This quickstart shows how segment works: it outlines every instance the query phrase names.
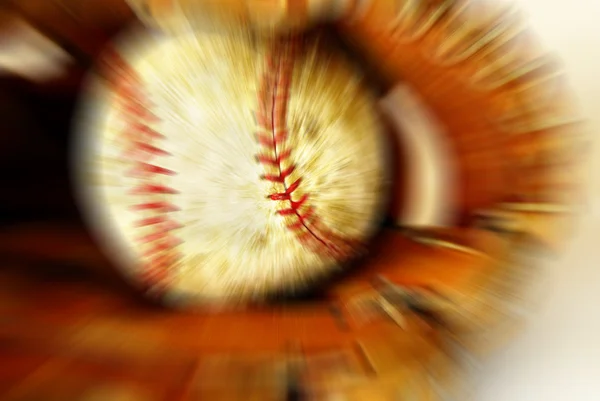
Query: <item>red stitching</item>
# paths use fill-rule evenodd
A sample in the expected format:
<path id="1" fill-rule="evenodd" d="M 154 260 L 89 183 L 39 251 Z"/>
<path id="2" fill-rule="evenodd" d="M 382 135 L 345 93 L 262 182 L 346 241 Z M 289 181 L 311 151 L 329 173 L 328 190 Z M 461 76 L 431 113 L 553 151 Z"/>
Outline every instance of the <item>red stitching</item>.
<path id="1" fill-rule="evenodd" d="M 155 255 L 155 254 L 164 252 L 179 244 L 179 243 L 176 242 L 168 239 L 161 242 L 157 242 L 155 243 L 147 249 L 144 253 L 145 256 L 150 256 Z"/>
<path id="2" fill-rule="evenodd" d="M 173 188 L 156 181 L 159 177 L 176 175 L 176 172 L 149 162 L 153 158 L 170 156 L 170 153 L 159 147 L 155 141 L 166 138 L 148 125 L 159 120 L 150 110 L 151 105 L 143 91 L 141 80 L 137 75 L 120 56 L 116 50 L 112 49 L 107 52 L 105 59 L 101 60 L 101 66 L 110 68 L 107 72 L 108 81 L 114 85 L 113 89 L 118 103 L 123 108 L 123 117 L 126 126 L 121 135 L 127 144 L 124 157 L 131 158 L 135 165 L 125 175 L 144 180 L 130 191 L 130 195 L 160 197 L 164 199 L 133 205 L 130 210 L 138 212 L 144 212 L 145 216 L 133 223 L 135 227 L 144 228 L 148 232 L 137 240 L 147 248 L 143 253 L 149 259 L 139 276 L 146 286 L 164 288 L 169 276 L 169 269 L 182 257 L 174 249 L 183 242 L 172 233 L 182 226 L 168 216 L 169 213 L 180 210 L 177 206 L 165 200 L 164 196 L 180 193 Z"/>
<path id="3" fill-rule="evenodd" d="M 134 205 L 129 209 L 133 211 L 158 210 L 163 213 L 173 212 L 182 210 L 175 205 L 168 202 L 160 201 L 162 202 L 153 202 L 145 203 Z"/>
<path id="4" fill-rule="evenodd" d="M 147 139 L 165 139 L 165 136 L 159 133 L 147 126 L 141 123 L 133 123 L 130 127 L 132 131 L 131 133 L 136 136 L 143 137 L 142 134 L 148 137 Z"/>
<path id="5" fill-rule="evenodd" d="M 177 194 L 180 192 L 168 186 L 157 184 L 142 184 L 130 190 L 130 194 L 135 195 L 142 195 L 163 194 Z"/>
<path id="6" fill-rule="evenodd" d="M 138 162 L 138 165 L 130 170 L 126 175 L 137 178 L 147 177 L 153 174 L 159 174 L 173 176 L 171 175 L 176 175 L 176 172 L 162 167 L 147 163 L 143 162 Z"/>
<path id="7" fill-rule="evenodd" d="M 307 205 L 310 196 L 307 192 L 295 201 L 293 196 L 303 182 L 301 177 L 288 185 L 287 180 L 296 169 L 296 165 L 292 163 L 287 169 L 282 166 L 282 162 L 287 161 L 291 157 L 292 149 L 282 149 L 289 135 L 287 124 L 287 114 L 290 86 L 292 77 L 297 40 L 292 38 L 278 43 L 267 57 L 265 61 L 267 70 L 264 76 L 259 90 L 258 109 L 256 113 L 256 120 L 260 130 L 256 135 L 258 144 L 274 154 L 274 156 L 260 154 L 255 157 L 257 161 L 267 167 L 276 167 L 278 171 L 274 174 L 263 174 L 260 179 L 283 185 L 283 192 L 270 194 L 268 198 L 274 201 L 289 202 L 289 207 L 276 212 L 283 217 L 295 216 L 297 220 L 289 224 L 287 228 L 295 233 L 298 240 L 310 249 L 316 252 L 333 256 L 343 260 L 362 247 L 362 243 L 358 241 L 345 239 L 323 226 L 318 217 L 313 206 Z"/>
<path id="8" fill-rule="evenodd" d="M 138 159 L 142 157 L 148 158 L 150 156 L 170 156 L 170 154 L 163 149 L 159 148 L 148 143 L 132 140 L 129 149 L 126 150 L 123 156 L 129 158 Z"/>

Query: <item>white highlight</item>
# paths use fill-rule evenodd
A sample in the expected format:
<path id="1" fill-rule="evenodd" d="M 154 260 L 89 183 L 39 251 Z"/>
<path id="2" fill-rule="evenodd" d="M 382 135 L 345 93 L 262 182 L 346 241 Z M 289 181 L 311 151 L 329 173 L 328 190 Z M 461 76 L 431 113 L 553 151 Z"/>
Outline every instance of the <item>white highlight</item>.
<path id="1" fill-rule="evenodd" d="M 69 65 L 73 60 L 66 52 L 25 21 L 15 19 L 9 27 L 2 27 L 0 50 L 0 74 L 8 72 L 36 82 L 44 82 L 64 76 Z"/>
<path id="2" fill-rule="evenodd" d="M 405 85 L 398 85 L 383 101 L 384 109 L 400 128 L 399 135 L 405 149 L 403 153 L 408 159 L 408 167 L 409 184 L 406 192 L 407 200 L 406 211 L 398 223 L 413 226 L 450 226 L 452 222 L 452 212 L 456 206 L 452 201 L 457 198 L 455 193 L 457 172 L 445 129 L 436 118 L 422 99 L 409 87 Z"/>

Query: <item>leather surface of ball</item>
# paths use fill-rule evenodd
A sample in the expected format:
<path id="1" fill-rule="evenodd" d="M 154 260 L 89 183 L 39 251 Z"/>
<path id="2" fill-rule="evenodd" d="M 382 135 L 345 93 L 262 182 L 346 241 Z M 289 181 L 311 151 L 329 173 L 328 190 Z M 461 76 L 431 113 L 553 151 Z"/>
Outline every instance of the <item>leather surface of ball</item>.
<path id="1" fill-rule="evenodd" d="M 136 281 L 167 296 L 185 295 L 202 300 L 234 302 L 261 298 L 271 293 L 302 288 L 334 271 L 359 254 L 379 226 L 387 194 L 386 153 L 374 99 L 358 69 L 340 53 L 332 52 L 318 36 L 270 39 L 256 36 L 243 29 L 232 29 L 221 33 L 168 36 L 132 35 L 136 40 L 125 41 L 103 57 L 99 70 L 105 79 L 93 78 L 88 95 L 90 106 L 85 114 L 87 142 L 82 149 L 85 205 L 97 213 L 94 225 L 124 269 Z"/>

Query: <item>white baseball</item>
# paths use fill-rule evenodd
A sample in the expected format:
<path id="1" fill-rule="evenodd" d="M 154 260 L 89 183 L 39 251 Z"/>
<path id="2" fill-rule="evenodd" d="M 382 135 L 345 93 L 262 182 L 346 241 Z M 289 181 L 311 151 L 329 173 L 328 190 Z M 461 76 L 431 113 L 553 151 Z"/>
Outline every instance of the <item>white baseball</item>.
<path id="1" fill-rule="evenodd" d="M 123 69 L 111 86 L 94 79 L 91 108 L 86 117 L 87 142 L 82 150 L 86 206 L 95 213 L 94 225 L 120 266 L 136 280 L 144 280 L 170 294 L 184 294 L 200 299 L 233 301 L 259 299 L 275 291 L 300 288 L 338 268 L 355 255 L 377 230 L 386 194 L 387 179 L 385 147 L 374 100 L 358 70 L 341 55 L 327 50 L 318 39 L 260 39 L 243 30 L 220 34 L 188 34 L 176 37 L 145 37 L 119 49 L 122 67 L 113 62 L 114 70 Z"/>

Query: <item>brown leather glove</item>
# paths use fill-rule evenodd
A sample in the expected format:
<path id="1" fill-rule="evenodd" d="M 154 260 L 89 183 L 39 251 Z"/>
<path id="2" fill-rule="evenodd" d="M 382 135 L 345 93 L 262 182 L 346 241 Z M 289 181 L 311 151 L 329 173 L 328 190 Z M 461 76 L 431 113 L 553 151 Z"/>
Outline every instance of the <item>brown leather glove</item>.
<path id="1" fill-rule="evenodd" d="M 191 24 L 201 28 L 212 20 L 250 23 L 256 26 L 285 30 L 292 29 L 304 29 L 316 23 L 332 21 L 342 17 L 351 6 L 352 1 L 344 0 L 181 0 L 126 0 L 141 20 L 147 23 L 168 28 L 181 28 L 181 20 L 184 19 Z"/>

